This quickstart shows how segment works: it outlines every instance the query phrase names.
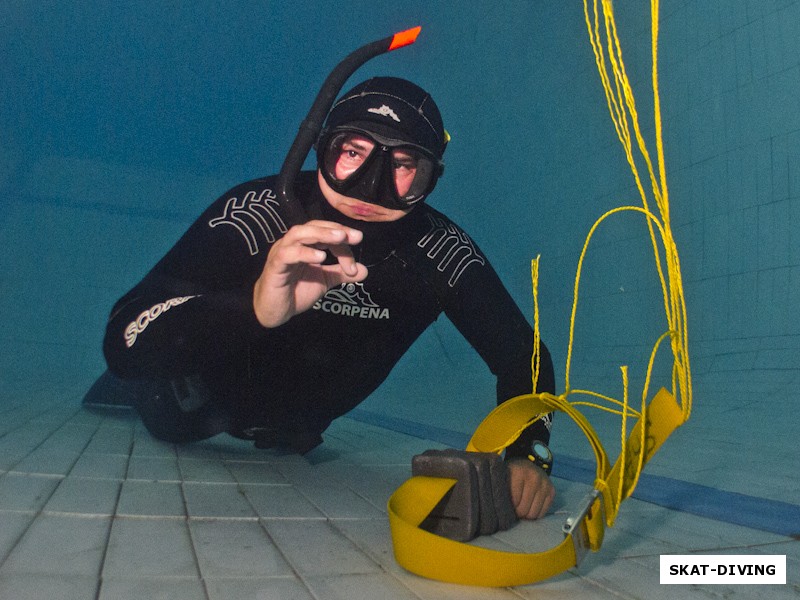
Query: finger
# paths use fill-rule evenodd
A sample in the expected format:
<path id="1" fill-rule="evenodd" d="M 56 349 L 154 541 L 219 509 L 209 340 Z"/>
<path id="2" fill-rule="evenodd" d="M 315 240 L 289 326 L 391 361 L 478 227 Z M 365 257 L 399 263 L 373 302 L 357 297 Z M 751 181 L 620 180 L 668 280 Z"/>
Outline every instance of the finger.
<path id="1" fill-rule="evenodd" d="M 531 519 L 533 514 L 538 514 L 538 510 L 535 511 L 534 503 L 536 498 L 536 487 L 529 484 L 523 486 L 523 488 L 519 503 L 516 506 L 517 517 L 524 519 Z"/>
<path id="2" fill-rule="evenodd" d="M 351 274 L 344 271 L 340 265 L 323 265 L 321 268 L 326 272 L 326 282 L 328 289 L 336 286 L 342 283 L 360 282 L 367 278 L 368 272 L 367 267 L 360 263 L 354 262 L 354 267 L 355 271 Z"/>
<path id="3" fill-rule="evenodd" d="M 314 221 L 301 225 L 292 227 L 282 239 L 287 244 L 318 245 L 357 244 L 362 240 L 363 235 L 360 231 L 330 222 L 320 221 Z"/>
<path id="4" fill-rule="evenodd" d="M 276 249 L 271 258 L 273 258 L 272 265 L 276 266 L 281 265 L 287 267 L 302 264 L 318 265 L 323 263 L 327 257 L 326 252 L 320 249 L 303 245 L 295 244 L 297 245 L 283 245 Z M 281 272 L 280 266 L 275 272 Z"/>
<path id="5" fill-rule="evenodd" d="M 513 506 L 514 506 L 518 516 L 520 516 L 519 512 L 519 508 L 521 504 L 524 488 L 524 479 L 520 477 L 514 476 L 512 470 L 512 476 L 509 477 L 510 483 L 510 492 Z"/>
<path id="6" fill-rule="evenodd" d="M 539 518 L 544 502 L 544 495 L 542 489 L 540 488 L 535 489 L 529 505 L 527 508 L 527 513 L 525 518 L 533 520 Z"/>
<path id="7" fill-rule="evenodd" d="M 544 517 L 548 512 L 554 498 L 554 487 L 548 482 L 543 482 L 545 483 L 537 488 L 536 493 L 529 509 L 527 518 L 532 519 L 538 519 Z"/>
<path id="8" fill-rule="evenodd" d="M 545 516 L 549 512 L 555 497 L 555 487 L 550 486 L 548 491 L 543 502 L 541 511 L 537 518 L 541 518 Z"/>
<path id="9" fill-rule="evenodd" d="M 350 248 L 348 245 L 333 245 L 335 246 L 328 246 L 331 253 L 336 258 L 344 273 L 351 277 L 356 276 L 358 271 L 356 261 Z"/>

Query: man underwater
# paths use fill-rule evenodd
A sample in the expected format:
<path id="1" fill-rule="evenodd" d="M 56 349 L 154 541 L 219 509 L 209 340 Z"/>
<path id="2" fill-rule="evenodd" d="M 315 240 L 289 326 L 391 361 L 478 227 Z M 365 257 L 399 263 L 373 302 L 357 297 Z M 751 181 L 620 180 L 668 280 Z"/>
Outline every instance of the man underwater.
<path id="1" fill-rule="evenodd" d="M 442 159 L 448 140 L 438 108 L 429 94 L 408 80 L 378 76 L 354 87 L 334 104 L 316 143 L 317 172 L 301 172 L 295 183 L 297 196 L 310 220 L 295 225 L 276 196 L 276 176 L 239 184 L 212 204 L 144 278 L 113 307 L 103 348 L 109 369 L 87 396 L 86 405 L 107 403 L 111 395 L 128 395 L 151 434 L 170 443 L 186 443 L 225 433 L 254 441 L 258 448 L 280 447 L 304 454 L 320 444 L 329 424 L 368 397 L 425 329 L 444 312 L 497 377 L 497 403 L 530 391 L 533 331 L 482 252 L 460 227 L 425 202 L 444 170 Z M 511 497 L 518 517 L 533 519 L 544 516 L 553 501 L 554 487 L 532 446 L 547 448 L 550 417 L 534 422 L 506 452 Z M 541 364 L 538 391 L 554 392 L 554 373 L 549 353 L 543 343 L 537 350 Z"/>

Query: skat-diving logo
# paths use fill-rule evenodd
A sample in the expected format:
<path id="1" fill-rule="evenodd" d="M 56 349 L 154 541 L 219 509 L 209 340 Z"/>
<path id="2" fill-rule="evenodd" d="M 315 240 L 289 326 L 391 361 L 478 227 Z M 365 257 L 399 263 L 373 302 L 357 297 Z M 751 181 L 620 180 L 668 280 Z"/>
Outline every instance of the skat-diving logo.
<path id="1" fill-rule="evenodd" d="M 373 301 L 370 295 L 364 288 L 363 283 L 344 283 L 340 287 L 329 290 L 324 297 L 315 303 L 314 309 L 333 314 L 364 319 L 390 319 L 389 308 L 382 308 Z"/>

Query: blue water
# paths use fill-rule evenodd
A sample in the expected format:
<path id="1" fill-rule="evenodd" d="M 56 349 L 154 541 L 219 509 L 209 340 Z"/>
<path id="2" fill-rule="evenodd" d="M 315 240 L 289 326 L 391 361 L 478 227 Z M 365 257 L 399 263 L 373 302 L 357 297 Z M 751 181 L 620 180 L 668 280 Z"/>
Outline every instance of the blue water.
<path id="1" fill-rule="evenodd" d="M 167 3 L 74 1 L 0 3 L 0 304 L 0 401 L 17 402 L 61 394 L 72 404 L 104 368 L 99 344 L 111 304 L 146 272 L 208 203 L 237 182 L 276 172 L 323 78 L 347 52 L 366 42 L 418 24 L 424 27 L 416 45 L 369 62 L 350 83 L 377 73 L 411 78 L 434 94 L 453 139 L 446 153 L 447 170 L 430 202 L 460 223 L 483 248 L 523 309 L 531 315 L 529 260 L 541 253 L 540 295 L 542 332 L 563 378 L 575 266 L 586 234 L 597 217 L 612 207 L 639 201 L 607 112 L 579 2 L 544 1 L 468 2 L 222 2 Z M 660 80 L 672 223 L 679 249 L 687 301 L 695 397 L 694 416 L 662 450 L 647 471 L 655 477 L 796 507 L 800 502 L 800 451 L 795 443 L 800 334 L 800 6 L 797 0 L 672 0 L 661 3 Z M 630 364 L 632 380 L 641 383 L 643 362 L 665 325 L 646 232 L 640 219 L 625 216 L 603 228 L 585 268 L 572 385 L 620 395 L 619 364 Z M 437 322 L 361 410 L 465 436 L 494 403 L 493 379 L 447 321 Z M 652 144 L 648 3 L 625 2 L 616 13 L 624 54 L 648 141 Z M 552 437 L 555 452 L 580 460 L 590 455 L 571 425 L 561 418 Z M 600 417 L 597 427 L 614 442 L 614 429 Z M 662 367 L 653 385 L 669 385 L 669 372 Z"/>

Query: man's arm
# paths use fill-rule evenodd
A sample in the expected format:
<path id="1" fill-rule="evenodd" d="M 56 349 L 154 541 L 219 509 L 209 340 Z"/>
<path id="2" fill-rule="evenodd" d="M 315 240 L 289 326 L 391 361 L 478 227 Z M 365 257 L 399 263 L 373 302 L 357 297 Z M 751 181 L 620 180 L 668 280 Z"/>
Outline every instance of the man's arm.
<path id="1" fill-rule="evenodd" d="M 497 400 L 499 404 L 513 397 L 531 392 L 533 387 L 531 361 L 533 350 L 533 330 L 487 260 L 481 255 L 482 261 L 476 261 L 466 268 L 448 296 L 446 314 L 480 355 L 497 379 Z M 552 504 L 555 491 L 548 474 L 528 459 L 534 439 L 549 444 L 551 414 L 530 425 L 506 451 L 512 498 L 518 516 L 522 518 L 538 518 L 544 515 Z M 536 391 L 555 392 L 555 377 L 550 353 L 543 342 L 537 349 L 540 365 Z M 481 252 L 473 245 L 474 252 Z"/>
<path id="2" fill-rule="evenodd" d="M 140 282 L 114 306 L 107 325 L 103 350 L 110 369 L 122 378 L 165 377 L 194 373 L 208 356 L 218 355 L 244 343 L 252 332 L 261 329 L 253 309 L 253 286 L 262 269 L 270 246 L 285 233 L 286 228 L 272 190 L 274 178 L 243 183 L 217 199 L 188 229 L 180 239 Z"/>
<path id="3" fill-rule="evenodd" d="M 226 193 L 210 206 L 144 279 L 115 305 L 108 323 L 103 350 L 111 370 L 123 377 L 166 377 L 195 373 L 216 357 L 237 353 L 253 335 L 266 335 L 265 328 L 276 327 L 309 308 L 331 287 L 346 281 L 362 281 L 367 275 L 366 268 L 354 260 L 349 246 L 361 241 L 361 232 L 326 221 L 313 221 L 287 229 L 281 210 L 270 187 L 275 180 L 267 179 L 243 184 Z M 324 264 L 327 250 L 336 258 L 336 264 Z"/>

